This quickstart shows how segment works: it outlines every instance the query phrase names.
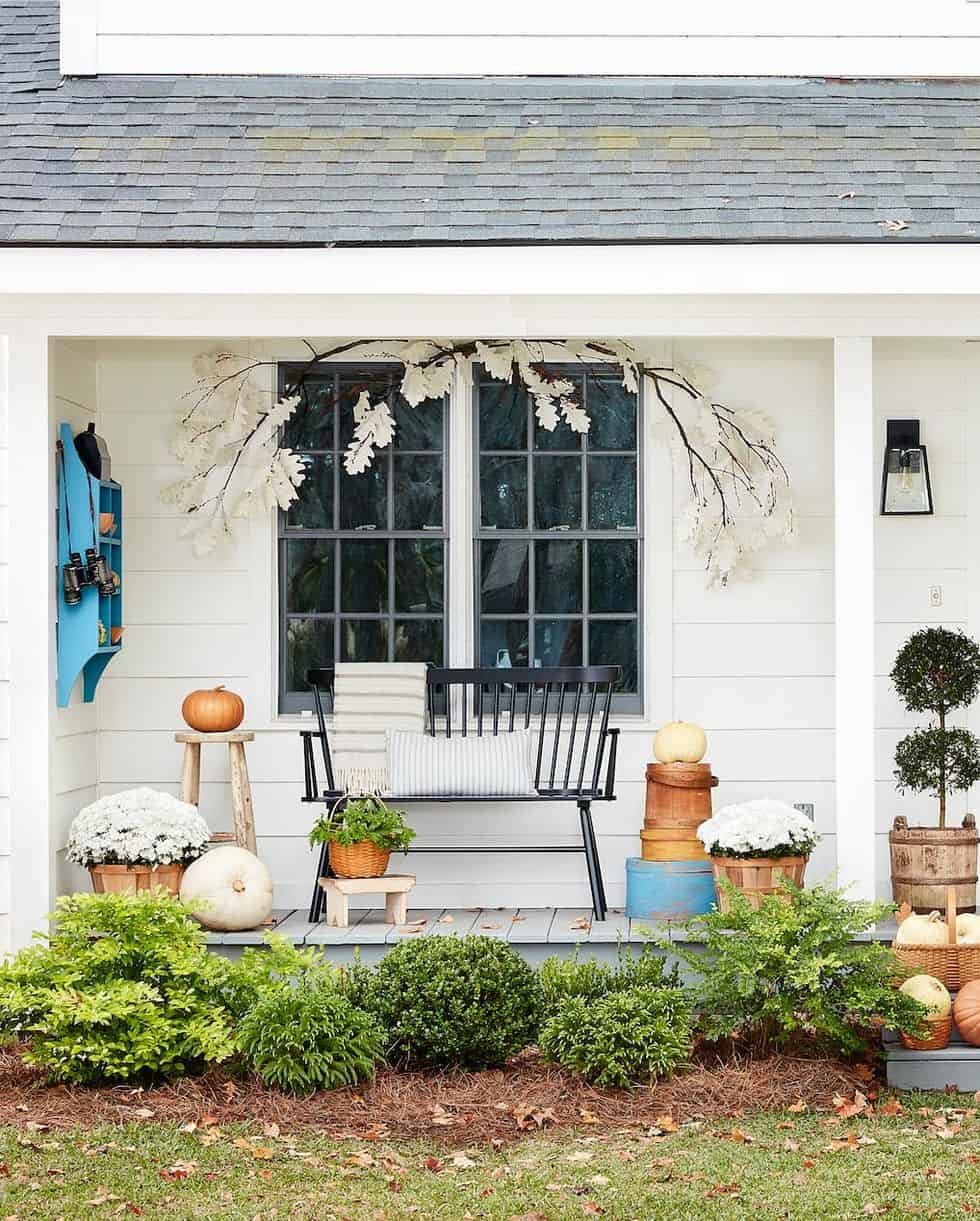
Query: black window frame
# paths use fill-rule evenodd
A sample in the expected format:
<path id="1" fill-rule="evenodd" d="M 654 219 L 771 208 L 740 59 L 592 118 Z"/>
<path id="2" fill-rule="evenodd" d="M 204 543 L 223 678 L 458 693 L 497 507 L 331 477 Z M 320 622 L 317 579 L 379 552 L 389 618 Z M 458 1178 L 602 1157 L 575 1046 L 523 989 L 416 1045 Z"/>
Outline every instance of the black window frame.
<path id="1" fill-rule="evenodd" d="M 482 450 L 480 402 L 481 385 L 501 385 L 499 379 L 491 378 L 480 364 L 473 365 L 472 400 L 473 438 L 471 450 L 472 470 L 474 611 L 474 664 L 482 665 L 482 620 L 527 620 L 529 641 L 534 639 L 535 620 L 579 620 L 582 624 L 582 664 L 608 664 L 609 658 L 589 658 L 589 620 L 636 622 L 636 692 L 614 693 L 612 707 L 618 714 L 643 715 L 645 695 L 644 587 L 645 558 L 643 504 L 644 468 L 644 400 L 641 381 L 636 394 L 635 450 L 590 449 L 586 434 L 580 434 L 578 449 L 535 448 L 534 429 L 536 423 L 533 396 L 527 392 L 527 444 L 524 450 Z M 534 454 L 545 456 L 580 455 L 583 463 L 582 495 L 583 511 L 581 528 L 557 531 L 536 527 L 534 517 Z M 636 464 L 636 529 L 591 529 L 588 524 L 589 483 L 588 456 L 634 455 Z M 590 615 L 588 541 L 606 539 L 636 543 L 636 611 L 631 613 L 600 612 Z M 497 540 L 526 541 L 530 544 L 528 554 L 528 613 L 482 613 L 482 543 Z M 535 609 L 535 554 L 534 541 L 581 541 L 582 610 L 574 613 L 540 612 Z M 483 525 L 481 486 L 481 457 L 488 456 L 526 456 L 528 465 L 527 488 L 528 511 L 527 528 L 509 529 Z M 543 362 L 551 375 L 601 376 L 606 378 L 617 375 L 617 367 L 601 363 Z"/>
<path id="2" fill-rule="evenodd" d="M 343 458 L 340 411 L 334 412 L 332 449 L 294 448 L 296 453 L 314 455 L 333 454 L 333 526 L 327 529 L 289 525 L 287 510 L 277 512 L 277 550 L 278 710 L 280 714 L 296 714 L 313 708 L 312 692 L 288 690 L 287 653 L 288 630 L 291 619 L 333 620 L 334 659 L 323 659 L 323 665 L 340 658 L 340 636 L 344 620 L 384 622 L 388 628 L 386 660 L 394 660 L 395 623 L 405 620 L 439 621 L 442 625 L 442 657 L 433 663 L 445 665 L 448 654 L 450 605 L 449 486 L 449 395 L 442 399 L 441 450 L 402 449 L 393 444 L 376 451 L 374 463 L 387 463 L 387 519 L 393 526 L 373 529 L 344 529 L 340 527 L 340 468 Z M 395 530 L 393 523 L 394 480 L 392 476 L 396 456 L 442 456 L 442 519 L 440 528 Z M 441 541 L 443 549 L 442 613 L 396 611 L 395 590 L 395 547 L 398 541 Z M 333 582 L 334 590 L 333 610 L 325 612 L 291 612 L 287 610 L 287 544 L 291 541 L 329 540 L 334 546 Z M 340 545 L 344 541 L 387 543 L 387 609 L 383 612 L 358 612 L 341 610 Z M 309 382 L 333 378 L 336 393 L 338 379 L 360 374 L 369 377 L 389 376 L 389 404 L 393 411 L 398 394 L 399 366 L 386 361 L 328 362 L 311 371 L 307 363 L 301 362 L 279 362 L 277 369 L 279 394 L 287 393 L 304 371 Z M 424 401 L 412 410 L 423 411 L 434 408 L 434 403 Z"/>

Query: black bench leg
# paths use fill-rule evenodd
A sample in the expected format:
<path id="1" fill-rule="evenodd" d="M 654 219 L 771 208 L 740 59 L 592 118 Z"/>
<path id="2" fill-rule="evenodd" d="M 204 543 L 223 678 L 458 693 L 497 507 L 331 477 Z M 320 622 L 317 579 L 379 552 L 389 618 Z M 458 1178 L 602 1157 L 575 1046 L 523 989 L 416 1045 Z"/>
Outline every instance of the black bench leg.
<path id="1" fill-rule="evenodd" d="M 324 891 L 320 885 L 320 878 L 329 874 L 328 843 L 323 843 L 320 847 L 317 870 L 309 913 L 309 919 L 312 924 L 319 921 L 322 915 L 325 897 Z"/>
<path id="2" fill-rule="evenodd" d="M 582 833 L 595 919 L 601 921 L 606 919 L 606 899 L 591 813 L 590 802 L 580 802 L 579 808 Z"/>

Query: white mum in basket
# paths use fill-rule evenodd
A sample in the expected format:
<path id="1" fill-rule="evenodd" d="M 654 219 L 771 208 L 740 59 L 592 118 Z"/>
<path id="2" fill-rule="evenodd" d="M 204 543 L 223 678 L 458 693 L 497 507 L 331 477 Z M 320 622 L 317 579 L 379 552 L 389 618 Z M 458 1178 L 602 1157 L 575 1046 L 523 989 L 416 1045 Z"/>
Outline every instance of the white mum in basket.
<path id="1" fill-rule="evenodd" d="M 210 830 L 195 806 L 148 787 L 140 787 L 101 798 L 82 809 L 72 823 L 67 844 L 67 854 L 70 860 L 85 867 L 108 864 L 157 866 L 189 863 L 202 855 L 210 839 Z"/>
<path id="2" fill-rule="evenodd" d="M 750 857 L 808 856 L 819 839 L 811 820 L 790 805 L 774 799 L 763 798 L 724 806 L 710 819 L 699 826 L 696 833 L 710 856 Z"/>

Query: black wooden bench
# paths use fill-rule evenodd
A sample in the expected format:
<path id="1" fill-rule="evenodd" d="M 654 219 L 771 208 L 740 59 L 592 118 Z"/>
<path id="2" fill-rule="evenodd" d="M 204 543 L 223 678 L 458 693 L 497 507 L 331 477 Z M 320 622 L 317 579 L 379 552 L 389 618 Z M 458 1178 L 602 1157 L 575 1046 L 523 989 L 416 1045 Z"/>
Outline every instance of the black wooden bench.
<path id="1" fill-rule="evenodd" d="M 614 789 L 618 730 L 609 726 L 612 692 L 621 672 L 618 666 L 540 668 L 430 668 L 427 673 L 425 731 L 430 734 L 485 736 L 527 727 L 537 734 L 534 775 L 535 795 L 526 797 L 456 796 L 385 798 L 396 804 L 412 801 L 576 802 L 579 811 L 581 844 L 412 845 L 410 852 L 481 852 L 584 853 L 596 920 L 606 919 L 606 900 L 591 811 L 592 802 L 615 800 Z M 306 676 L 313 693 L 317 729 L 303 731 L 305 802 L 335 805 L 345 797 L 336 780 L 325 719 L 325 705 L 332 702 L 334 671 L 329 667 L 310 670 Z M 318 878 L 329 875 L 327 845 L 321 847 L 310 912 L 311 922 L 321 919 L 324 897 Z M 323 776 L 318 775 L 318 754 Z"/>

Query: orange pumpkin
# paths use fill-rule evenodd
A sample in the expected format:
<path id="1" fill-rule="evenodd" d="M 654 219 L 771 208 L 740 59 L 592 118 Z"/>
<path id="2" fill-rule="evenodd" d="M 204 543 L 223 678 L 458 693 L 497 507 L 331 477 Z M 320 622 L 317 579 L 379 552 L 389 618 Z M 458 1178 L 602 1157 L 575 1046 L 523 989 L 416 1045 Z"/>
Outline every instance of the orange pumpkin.
<path id="1" fill-rule="evenodd" d="M 240 696 L 225 689 L 222 685 L 212 689 L 194 691 L 185 698 L 182 705 L 182 714 L 187 724 L 198 733 L 227 733 L 237 728 L 242 722 L 245 712 L 244 702 Z"/>
<path id="2" fill-rule="evenodd" d="M 980 1046 L 980 980 L 971 980 L 963 985 L 957 995 L 953 1007 L 954 1020 L 961 1037 L 965 1042 L 975 1046 Z"/>

